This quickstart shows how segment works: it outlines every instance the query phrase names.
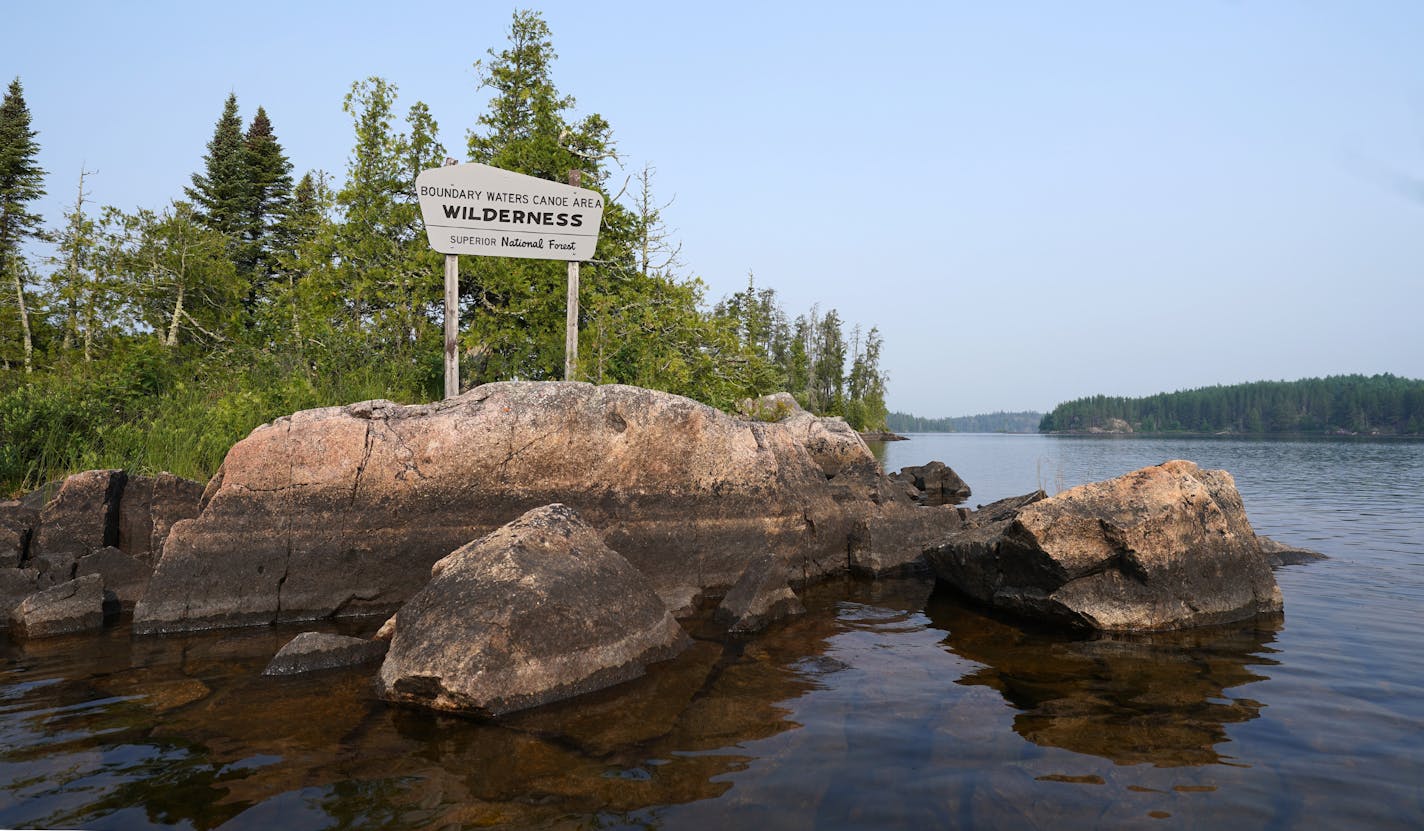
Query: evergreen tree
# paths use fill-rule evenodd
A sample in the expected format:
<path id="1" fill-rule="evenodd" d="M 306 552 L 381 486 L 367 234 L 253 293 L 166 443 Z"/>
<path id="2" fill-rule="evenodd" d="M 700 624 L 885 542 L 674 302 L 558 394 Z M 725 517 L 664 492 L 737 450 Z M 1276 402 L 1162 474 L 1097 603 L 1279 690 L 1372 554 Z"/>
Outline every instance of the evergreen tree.
<path id="1" fill-rule="evenodd" d="M 816 325 L 814 333 L 816 351 L 812 372 L 812 404 L 816 412 L 832 415 L 842 415 L 844 411 L 844 397 L 845 389 L 844 368 L 846 356 L 846 346 L 842 332 L 840 319 L 836 309 L 831 309 Z"/>
<path id="2" fill-rule="evenodd" d="M 496 52 L 491 48 L 489 64 L 477 63 L 481 86 L 494 92 L 487 108 L 468 135 L 468 151 L 473 161 L 553 181 L 568 182 L 571 171 L 580 174 L 580 186 L 602 191 L 607 174 L 602 162 L 613 155 L 611 128 L 600 115 L 590 115 L 576 122 L 570 120 L 574 98 L 559 94 L 550 76 L 555 55 L 548 26 L 536 11 L 515 12 L 506 49 Z M 560 379 L 564 365 L 565 265 L 549 261 L 481 257 L 469 259 L 469 278 L 461 283 L 473 306 L 467 337 L 485 365 L 481 378 Z M 617 307 L 616 299 L 600 300 L 600 293 L 622 294 L 637 266 L 634 247 L 639 227 L 630 212 L 606 197 L 596 258 L 583 269 L 580 305 L 585 322 L 590 310 Z"/>
<path id="3" fill-rule="evenodd" d="M 204 172 L 192 174 L 192 186 L 185 188 L 185 193 L 195 206 L 199 221 L 234 240 L 241 240 L 250 202 L 245 146 L 235 93 L 229 93 L 204 158 Z"/>
<path id="4" fill-rule="evenodd" d="M 21 331 L 24 367 L 28 373 L 33 369 L 33 341 L 25 287 L 28 271 L 23 261 L 22 246 L 26 240 L 41 237 L 41 216 L 30 209 L 29 204 L 45 194 L 43 184 L 44 172 L 37 163 L 39 149 L 20 81 L 17 76 L 11 83 L 0 105 L 0 272 L 9 291 L 13 291 Z"/>
<path id="5" fill-rule="evenodd" d="M 434 335 L 432 321 L 441 296 L 440 257 L 429 249 L 414 192 L 414 175 L 420 170 L 440 165 L 445 151 L 435 137 L 436 126 L 422 103 L 413 108 L 409 134 L 395 126 L 396 86 L 377 76 L 354 84 L 343 105 L 355 125 L 355 142 L 348 163 L 348 180 L 334 196 L 341 219 L 332 229 L 330 261 L 334 267 L 321 275 L 340 305 L 341 327 L 373 348 L 380 344 L 406 355 L 417 340 Z"/>
<path id="6" fill-rule="evenodd" d="M 277 245 L 274 238 L 290 204 L 292 196 L 291 165 L 278 142 L 264 108 L 259 107 L 243 140 L 241 155 L 243 179 L 240 225 L 240 243 L 235 261 L 237 270 L 249 283 L 244 305 L 250 315 L 276 270 Z"/>

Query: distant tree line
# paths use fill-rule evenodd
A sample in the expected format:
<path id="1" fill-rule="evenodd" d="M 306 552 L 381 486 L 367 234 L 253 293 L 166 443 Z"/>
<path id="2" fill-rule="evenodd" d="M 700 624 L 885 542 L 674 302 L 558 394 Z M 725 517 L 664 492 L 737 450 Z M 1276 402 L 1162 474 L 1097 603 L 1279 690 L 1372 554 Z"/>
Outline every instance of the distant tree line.
<path id="1" fill-rule="evenodd" d="M 395 84 L 375 76 L 352 84 L 343 102 L 354 133 L 343 179 L 315 169 L 296 177 L 264 107 L 244 120 L 236 94 L 227 95 L 199 168 L 182 194 L 157 210 L 102 207 L 90 195 L 98 175 L 81 169 L 60 222 L 47 223 L 32 207 L 46 192 L 37 137 L 19 78 L 10 83 L 0 107 L 0 496 L 82 468 L 121 467 L 207 478 L 232 443 L 263 422 L 297 409 L 375 398 L 416 403 L 442 395 L 442 258 L 428 247 L 412 184 L 418 171 L 442 165 L 448 153 L 427 105 L 400 108 Z M 580 170 L 583 184 L 605 195 L 604 217 L 595 258 L 581 269 L 579 381 L 634 384 L 681 394 L 727 409 L 743 398 L 789 389 L 812 411 L 844 416 L 858 427 L 879 427 L 884 414 L 879 332 L 853 328 L 848 342 L 835 310 L 787 319 L 770 289 L 749 288 L 709 308 L 702 281 L 685 273 L 653 189 L 651 165 L 616 181 L 612 127 L 598 114 L 574 117 L 574 98 L 560 93 L 552 81 L 553 37 L 538 12 L 514 13 L 506 46 L 475 65 L 489 104 L 466 131 L 465 158 L 558 182 Z M 566 266 L 562 262 L 466 256 L 460 262 L 461 388 L 496 380 L 562 378 Z"/>
<path id="2" fill-rule="evenodd" d="M 956 432 L 979 433 L 1032 433 L 1038 430 L 1042 417 L 1041 413 L 1029 411 L 1015 412 L 1001 412 L 959 417 L 928 418 L 901 412 L 891 412 L 887 418 L 887 429 L 896 432 Z"/>
<path id="3" fill-rule="evenodd" d="M 1424 382 L 1382 374 L 1373 376 L 1349 375 L 1291 381 L 1268 381 L 1203 388 L 1138 398 L 1096 396 L 1063 403 L 1042 418 L 1039 429 L 1044 432 L 1105 430 L 1115 418 L 1124 421 L 1137 433 L 1321 434 L 1424 435 Z"/>

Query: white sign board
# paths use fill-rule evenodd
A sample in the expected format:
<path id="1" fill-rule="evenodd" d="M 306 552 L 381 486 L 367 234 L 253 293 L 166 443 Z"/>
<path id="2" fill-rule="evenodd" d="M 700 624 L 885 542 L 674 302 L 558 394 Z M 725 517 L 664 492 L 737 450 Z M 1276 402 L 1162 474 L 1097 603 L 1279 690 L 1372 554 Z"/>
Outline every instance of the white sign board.
<path id="1" fill-rule="evenodd" d="M 603 197 L 597 192 L 476 163 L 471 163 L 424 170 L 416 178 L 416 190 L 430 246 L 439 253 L 579 261 L 592 260 L 603 213 Z"/>

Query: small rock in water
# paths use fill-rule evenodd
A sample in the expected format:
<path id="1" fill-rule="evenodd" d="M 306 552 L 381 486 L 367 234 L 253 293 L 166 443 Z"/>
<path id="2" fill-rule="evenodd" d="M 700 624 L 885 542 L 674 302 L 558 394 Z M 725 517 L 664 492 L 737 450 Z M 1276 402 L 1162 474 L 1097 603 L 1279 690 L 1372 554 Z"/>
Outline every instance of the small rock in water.
<path id="1" fill-rule="evenodd" d="M 1302 548 L 1285 544 L 1264 535 L 1258 535 L 1257 539 L 1262 553 L 1272 568 L 1288 565 L 1294 565 L 1321 560 L 1329 558 L 1324 554 L 1310 549 Z"/>
<path id="2" fill-rule="evenodd" d="M 746 634 L 758 631 L 781 619 L 805 613 L 805 609 L 789 585 L 784 565 L 774 554 L 766 553 L 753 559 L 737 582 L 724 598 L 715 613 L 716 618 L 727 625 L 729 633 Z"/>
<path id="3" fill-rule="evenodd" d="M 268 676 L 297 674 L 357 665 L 379 659 L 385 654 L 387 646 L 386 642 L 315 632 L 305 632 L 296 636 L 278 651 L 262 674 Z"/>
<path id="4" fill-rule="evenodd" d="M 39 638 L 101 630 L 107 613 L 117 612 L 117 601 L 111 593 L 105 591 L 102 577 L 95 573 L 36 592 L 22 601 L 10 612 L 9 621 L 13 632 L 23 638 Z"/>

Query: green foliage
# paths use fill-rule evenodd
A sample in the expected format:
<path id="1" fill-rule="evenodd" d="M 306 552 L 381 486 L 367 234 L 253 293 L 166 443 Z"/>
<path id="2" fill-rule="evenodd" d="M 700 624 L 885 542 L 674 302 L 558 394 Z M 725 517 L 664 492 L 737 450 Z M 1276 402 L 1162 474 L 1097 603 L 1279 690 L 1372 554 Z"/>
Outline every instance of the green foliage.
<path id="1" fill-rule="evenodd" d="M 1424 382 L 1383 374 L 1371 376 L 1357 375 L 1208 387 L 1135 399 L 1097 396 L 1060 404 L 1041 420 L 1040 431 L 1084 432 L 1105 428 L 1112 419 L 1125 420 L 1135 431 L 1151 433 L 1322 434 L 1424 435 Z"/>
<path id="2" fill-rule="evenodd" d="M 20 244 L 40 233 L 41 217 L 29 209 L 29 204 L 46 194 L 43 185 L 44 172 L 37 163 L 39 150 L 36 131 L 32 129 L 30 112 L 24 98 L 22 84 L 17 76 L 10 84 L 0 106 L 0 257 L 0 265 L 6 268 L 10 258 L 18 255 Z"/>
<path id="3" fill-rule="evenodd" d="M 742 397 L 753 397 L 776 391 L 790 391 L 805 409 L 819 415 L 843 416 L 857 430 L 883 430 L 887 411 L 884 400 L 887 377 L 879 368 L 882 341 L 876 328 L 862 341 L 857 327 L 849 353 L 838 314 L 834 309 L 821 316 L 816 308 L 789 324 L 772 288 L 757 288 L 754 277 L 749 275 L 747 288 L 721 301 L 714 310 L 714 315 L 726 327 L 740 354 L 722 358 L 722 362 L 741 366 L 744 383 Z M 852 360 L 849 377 L 844 366 L 848 357 Z"/>
<path id="4" fill-rule="evenodd" d="M 249 201 L 244 143 L 236 95 L 229 93 L 203 160 L 205 171 L 191 175 L 192 186 L 184 189 L 186 194 L 196 207 L 199 217 L 207 226 L 236 240 L 241 238 Z"/>
<path id="5" fill-rule="evenodd" d="M 276 270 L 276 250 L 272 243 L 289 209 L 292 187 L 291 166 L 274 133 L 270 120 L 262 106 L 258 108 L 241 145 L 242 196 L 238 220 L 240 237 L 233 261 L 237 271 L 249 282 L 244 303 L 249 314 L 255 310 Z"/>
<path id="6" fill-rule="evenodd" d="M 0 288 L 6 301 L 0 308 L 0 322 L 7 324 L 0 331 L 18 333 L 17 344 L 9 337 L 0 338 L 0 355 L 6 368 L 11 364 L 11 352 L 28 373 L 32 368 L 33 337 L 29 316 L 27 287 L 33 275 L 22 253 L 22 245 L 27 240 L 41 236 L 41 216 L 30 209 L 29 204 L 45 194 L 43 187 L 44 172 L 37 163 L 39 149 L 19 77 L 11 82 L 0 106 Z"/>
<path id="7" fill-rule="evenodd" d="M 244 133 L 235 95 L 229 95 L 186 197 L 159 211 L 92 207 L 81 171 L 77 198 L 53 236 L 58 249 L 41 285 L 23 257 L 7 258 L 5 300 L 0 309 L 0 494 L 22 490 L 84 468 L 117 467 L 205 479 L 215 471 L 229 447 L 256 426 L 296 410 L 380 398 L 413 404 L 442 395 L 442 257 L 429 249 L 413 189 L 417 173 L 442 164 L 446 152 L 428 107 L 418 101 L 400 114 L 395 85 L 373 76 L 353 84 L 343 103 L 354 132 L 344 180 L 309 171 L 292 187 L 291 168 L 265 110 L 259 107 Z M 878 428 L 885 416 L 878 332 L 846 342 L 838 314 L 810 314 L 789 322 L 771 289 L 754 286 L 707 310 L 703 281 L 683 273 L 645 166 L 626 205 L 608 187 L 616 159 L 610 125 L 598 114 L 579 116 L 554 83 L 552 35 L 537 12 L 517 12 L 506 45 L 477 66 L 490 99 L 466 138 L 471 159 L 546 179 L 568 181 L 571 172 L 605 199 L 596 257 L 581 266 L 579 380 L 663 389 L 730 410 L 739 400 L 788 389 L 816 412 L 845 414 L 856 428 Z M 561 379 L 564 363 L 565 263 L 468 256 L 461 261 L 462 387 L 500 379 Z M 7 251 L 40 232 L 39 219 L 24 210 L 43 191 L 18 80 L 0 111 L 0 168 Z"/>

